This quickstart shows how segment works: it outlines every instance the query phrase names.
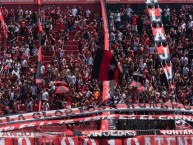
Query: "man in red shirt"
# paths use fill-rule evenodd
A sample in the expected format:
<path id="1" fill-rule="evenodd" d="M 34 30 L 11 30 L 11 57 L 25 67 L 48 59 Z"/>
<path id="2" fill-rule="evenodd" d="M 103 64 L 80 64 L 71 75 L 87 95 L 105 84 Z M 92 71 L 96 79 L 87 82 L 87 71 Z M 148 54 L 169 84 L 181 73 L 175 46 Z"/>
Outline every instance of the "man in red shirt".
<path id="1" fill-rule="evenodd" d="M 132 21 L 132 30 L 136 32 L 138 31 L 137 28 L 137 20 L 138 16 L 136 14 L 131 17 Z"/>

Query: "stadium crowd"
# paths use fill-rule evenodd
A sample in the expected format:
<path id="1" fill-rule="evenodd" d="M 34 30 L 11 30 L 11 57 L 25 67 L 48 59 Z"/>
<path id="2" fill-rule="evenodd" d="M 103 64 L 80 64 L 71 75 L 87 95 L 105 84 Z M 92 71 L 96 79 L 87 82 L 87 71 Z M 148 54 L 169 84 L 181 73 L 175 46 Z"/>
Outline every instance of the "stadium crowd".
<path id="1" fill-rule="evenodd" d="M 4 42 L 4 37 L 1 32 L 1 57 L 0 68 L 1 81 L 0 96 L 1 110 L 6 114 L 18 113 L 18 111 L 37 111 L 38 101 L 42 99 L 42 110 L 46 110 L 66 108 L 72 108 L 82 106 L 96 105 L 101 103 L 102 87 L 102 82 L 91 79 L 91 72 L 96 50 L 104 47 L 104 38 L 102 18 L 100 11 L 92 11 L 76 6 L 72 8 L 68 7 L 64 10 L 59 7 L 47 9 L 43 9 L 39 12 L 28 9 L 25 11 L 20 8 L 16 9 L 3 7 L 3 13 L 6 25 L 7 33 L 6 46 Z M 122 71 L 118 82 L 114 82 L 114 96 L 111 96 L 115 103 L 134 103 L 143 102 L 147 103 L 154 102 L 168 102 L 175 101 L 183 104 L 192 105 L 193 99 L 192 72 L 193 74 L 193 61 L 192 57 L 193 39 L 192 31 L 193 27 L 193 8 L 186 9 L 182 7 L 179 11 L 173 10 L 166 6 L 162 10 L 162 19 L 166 32 L 166 36 L 172 58 L 173 72 L 173 85 L 175 89 L 174 93 L 171 91 L 161 65 L 157 56 L 149 19 L 146 11 L 140 13 L 131 8 L 133 6 L 125 5 L 116 11 L 108 10 L 111 43 L 110 48 L 121 67 Z M 36 82 L 36 74 L 39 43 L 38 42 L 38 17 L 40 17 L 43 28 L 43 32 L 41 36 L 42 55 L 43 61 L 46 56 L 51 56 L 52 59 L 51 63 L 42 63 L 41 70 L 42 82 Z M 60 94 L 55 93 L 57 86 L 53 83 L 56 81 L 62 81 L 66 87 L 70 88 L 70 91 Z M 134 81 L 138 81 L 145 87 L 140 91 L 137 87 L 129 85 Z M 70 43 L 77 44 L 77 52 L 66 47 Z"/>

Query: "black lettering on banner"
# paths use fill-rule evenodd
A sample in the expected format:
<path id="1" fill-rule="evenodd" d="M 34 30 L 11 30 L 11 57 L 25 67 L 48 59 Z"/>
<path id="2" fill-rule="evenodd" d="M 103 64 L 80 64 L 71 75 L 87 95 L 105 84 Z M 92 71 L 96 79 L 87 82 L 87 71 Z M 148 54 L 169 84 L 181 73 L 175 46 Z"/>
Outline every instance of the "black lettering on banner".
<path id="1" fill-rule="evenodd" d="M 58 117 L 63 115 L 63 113 L 61 111 L 57 110 L 55 112 L 55 116 L 57 116 Z"/>
<path id="2" fill-rule="evenodd" d="M 82 106 L 81 108 L 78 108 L 81 114 L 82 113 L 83 113 L 84 110 Z"/>
<path id="3" fill-rule="evenodd" d="M 24 132 L 25 134 L 25 136 L 31 136 L 31 132 Z"/>
<path id="4" fill-rule="evenodd" d="M 51 115 L 47 115 L 46 112 L 43 111 L 42 113 L 44 117 L 44 118 L 51 117 L 53 116 Z"/>
<path id="5" fill-rule="evenodd" d="M 25 118 L 22 114 L 18 116 L 18 120 L 25 120 Z"/>
<path id="6" fill-rule="evenodd" d="M 74 114 L 72 110 L 70 109 L 66 109 L 68 110 L 65 110 L 66 115 L 70 115 Z"/>
<path id="7" fill-rule="evenodd" d="M 37 112 L 32 115 L 34 119 L 40 119 L 41 117 L 40 113 Z M 38 115 L 38 116 L 37 117 L 37 115 Z"/>
<path id="8" fill-rule="evenodd" d="M 10 119 L 10 117 L 6 117 L 6 121 L 9 122 L 13 122 L 14 120 L 15 119 Z"/>
<path id="9" fill-rule="evenodd" d="M 104 131 L 103 134 L 105 136 L 110 136 L 110 132 L 106 131 Z"/>
<path id="10" fill-rule="evenodd" d="M 95 111 L 95 110 L 94 106 L 88 106 L 86 110 L 90 112 Z"/>
<path id="11" fill-rule="evenodd" d="M 5 132 L 3 132 L 2 137 L 4 136 L 8 137 L 9 135 L 9 133 Z"/>
<path id="12" fill-rule="evenodd" d="M 188 106 L 184 105 L 184 109 L 187 110 L 191 110 L 191 106 Z"/>
<path id="13" fill-rule="evenodd" d="M 127 108 L 130 108 L 130 106 L 133 108 L 135 108 L 134 104 L 132 103 L 128 103 L 127 106 Z"/>
<path id="14" fill-rule="evenodd" d="M 98 107 L 98 110 L 105 110 L 107 108 L 105 106 L 102 106 Z"/>
<path id="15" fill-rule="evenodd" d="M 146 103 L 138 103 L 138 106 L 141 108 L 146 108 Z M 142 104 L 143 104 L 143 105 L 142 106 Z"/>
<path id="16" fill-rule="evenodd" d="M 10 136 L 16 136 L 16 132 L 10 132 Z"/>

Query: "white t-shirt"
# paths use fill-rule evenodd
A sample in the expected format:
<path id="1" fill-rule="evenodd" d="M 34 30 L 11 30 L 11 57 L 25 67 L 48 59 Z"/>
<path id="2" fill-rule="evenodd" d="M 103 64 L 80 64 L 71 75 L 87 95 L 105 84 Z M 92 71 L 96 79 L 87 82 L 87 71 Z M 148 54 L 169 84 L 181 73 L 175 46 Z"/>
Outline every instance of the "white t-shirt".
<path id="1" fill-rule="evenodd" d="M 122 41 L 123 35 L 120 31 L 117 35 L 117 39 L 120 41 Z"/>
<path id="2" fill-rule="evenodd" d="M 49 109 L 49 103 L 44 102 L 42 106 L 43 106 L 43 111 L 48 111 Z"/>
<path id="3" fill-rule="evenodd" d="M 10 92 L 9 96 L 10 94 L 10 100 L 13 100 L 14 98 L 14 92 Z"/>
<path id="4" fill-rule="evenodd" d="M 86 98 L 87 98 L 91 97 L 92 93 L 89 89 L 86 93 Z"/>
<path id="5" fill-rule="evenodd" d="M 186 23 L 183 23 L 181 26 L 182 31 L 183 30 L 186 29 Z"/>
<path id="6" fill-rule="evenodd" d="M 26 48 L 25 51 L 26 56 L 30 56 L 30 49 L 28 48 Z"/>
<path id="7" fill-rule="evenodd" d="M 22 67 L 27 67 L 27 60 L 25 59 L 23 60 L 22 61 Z"/>
<path id="8" fill-rule="evenodd" d="M 131 16 L 133 12 L 134 11 L 130 8 L 127 8 L 126 10 L 126 14 L 127 16 Z"/>
<path id="9" fill-rule="evenodd" d="M 144 63 L 142 63 L 141 62 L 140 67 L 142 71 L 146 66 L 148 64 Z"/>
<path id="10" fill-rule="evenodd" d="M 31 91 L 32 95 L 37 95 L 37 87 L 35 86 L 31 86 Z"/>
<path id="11" fill-rule="evenodd" d="M 47 91 L 43 92 L 42 96 L 42 100 L 45 100 L 43 101 L 48 100 L 49 95 Z"/>
<path id="12" fill-rule="evenodd" d="M 116 13 L 115 16 L 115 21 L 117 22 L 121 22 L 121 14 L 120 13 Z"/>
<path id="13" fill-rule="evenodd" d="M 20 71 L 18 69 L 17 71 L 13 70 L 12 73 L 13 76 L 15 74 L 19 80 L 20 78 Z"/>
<path id="14" fill-rule="evenodd" d="M 12 61 L 13 63 L 12 59 L 7 59 L 6 62 L 8 66 L 8 68 L 12 68 Z"/>
<path id="15" fill-rule="evenodd" d="M 188 29 L 192 28 L 193 26 L 193 21 L 189 21 L 188 25 Z"/>
<path id="16" fill-rule="evenodd" d="M 87 10 L 86 12 L 86 16 L 87 18 L 90 17 L 91 12 L 89 11 L 91 10 Z"/>
<path id="17" fill-rule="evenodd" d="M 76 8 L 73 8 L 72 11 L 72 16 L 76 16 L 78 11 Z"/>
<path id="18" fill-rule="evenodd" d="M 41 74 L 44 74 L 45 68 L 46 67 L 42 65 L 41 68 Z"/>

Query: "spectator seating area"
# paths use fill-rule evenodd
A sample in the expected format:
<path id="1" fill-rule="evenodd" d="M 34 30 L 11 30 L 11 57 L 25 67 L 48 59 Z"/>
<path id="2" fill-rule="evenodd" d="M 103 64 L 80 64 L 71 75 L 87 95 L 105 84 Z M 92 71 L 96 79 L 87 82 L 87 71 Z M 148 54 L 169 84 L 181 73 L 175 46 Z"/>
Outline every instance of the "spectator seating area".
<path id="1" fill-rule="evenodd" d="M 38 111 L 38 102 L 42 99 L 42 110 L 48 110 L 77 107 L 81 106 L 96 105 L 101 103 L 102 87 L 102 82 L 96 80 L 92 80 L 90 76 L 94 59 L 95 51 L 99 48 L 103 48 L 104 39 L 101 13 L 80 7 L 74 6 L 70 8 L 62 9 L 59 7 L 47 9 L 42 8 L 40 12 L 32 11 L 30 9 L 24 10 L 20 8 L 16 9 L 3 7 L 3 12 L 6 24 L 7 34 L 6 46 L 2 33 L 0 39 L 1 49 L 0 74 L 1 78 L 0 95 L 1 115 L 22 112 Z M 173 71 L 173 78 L 175 90 L 174 94 L 171 93 L 164 73 L 160 66 L 161 65 L 156 54 L 155 47 L 148 17 L 146 11 L 140 13 L 128 5 L 123 5 L 123 7 L 115 11 L 108 10 L 110 29 L 111 51 L 114 55 L 122 68 L 122 72 L 120 76 L 119 81 L 114 83 L 115 90 L 114 99 L 114 103 L 134 103 L 143 102 L 147 103 L 154 102 L 177 102 L 188 105 L 192 105 L 193 97 L 192 91 L 193 91 L 192 81 L 193 65 L 192 57 L 193 53 L 193 37 L 192 33 L 193 25 L 193 8 L 186 9 L 182 8 L 178 10 L 171 9 L 166 6 L 162 10 L 162 17 L 172 57 Z M 42 82 L 36 84 L 37 55 L 40 42 L 42 49 L 42 61 L 41 72 Z M 57 86 L 53 85 L 55 81 L 61 81 L 71 90 L 63 94 L 55 94 Z M 130 86 L 133 81 L 138 81 L 144 86 L 144 90 L 142 91 Z M 38 17 L 40 17 L 43 28 L 43 32 L 39 41 L 38 38 Z"/>

